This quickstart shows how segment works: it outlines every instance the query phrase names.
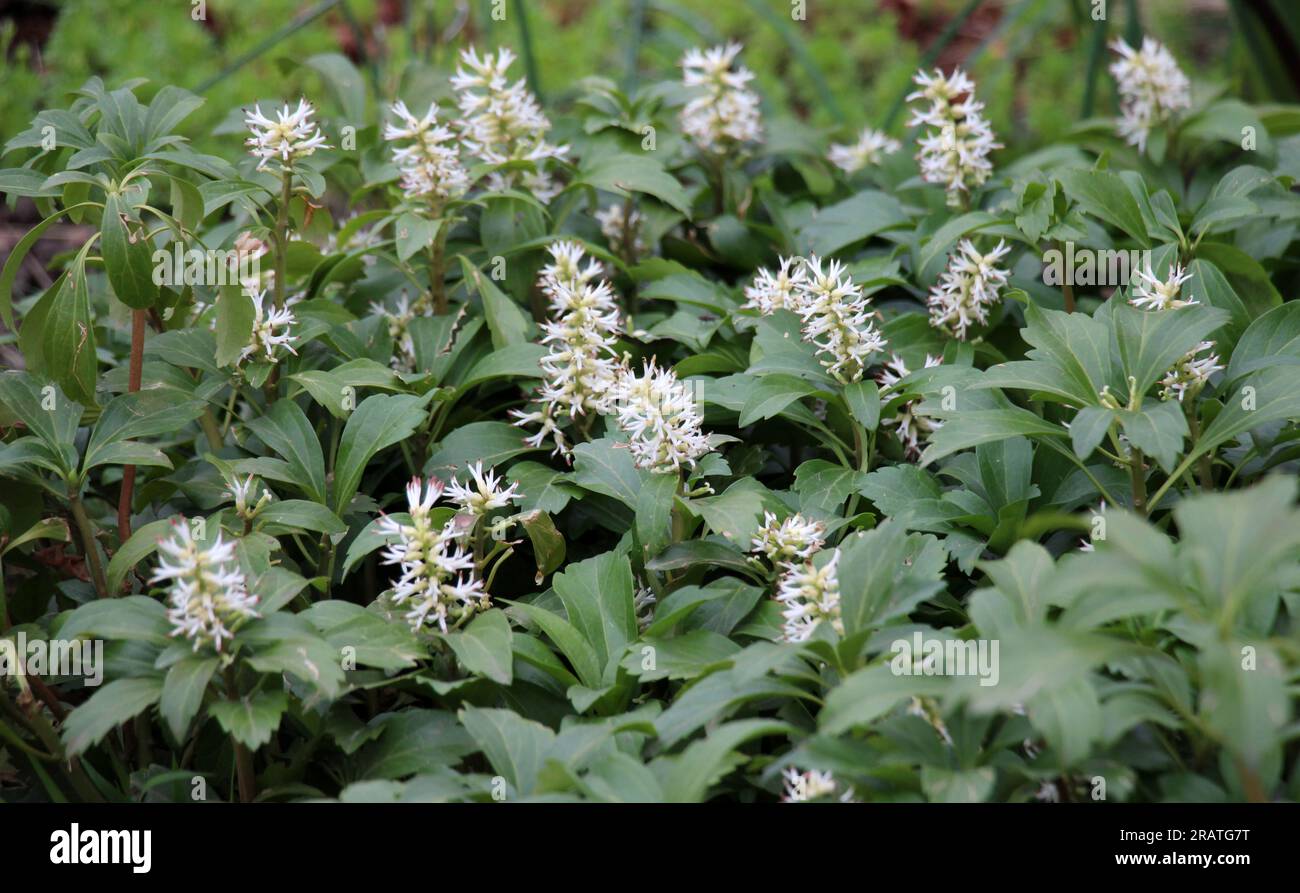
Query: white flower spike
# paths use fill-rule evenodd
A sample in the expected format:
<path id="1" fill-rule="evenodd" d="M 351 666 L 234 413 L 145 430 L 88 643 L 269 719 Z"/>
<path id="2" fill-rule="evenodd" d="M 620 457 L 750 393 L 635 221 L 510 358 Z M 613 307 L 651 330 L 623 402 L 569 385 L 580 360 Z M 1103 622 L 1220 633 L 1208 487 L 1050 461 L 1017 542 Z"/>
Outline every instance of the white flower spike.
<path id="1" fill-rule="evenodd" d="M 219 653 L 245 620 L 260 616 L 255 609 L 259 598 L 249 592 L 235 556 L 235 542 L 224 538 L 220 531 L 211 547 L 204 548 L 195 538 L 189 524 L 180 521 L 173 524 L 171 537 L 159 540 L 158 548 L 161 557 L 150 584 L 169 580 L 167 619 L 172 625 L 171 636 L 183 636 L 191 641 L 195 652 L 209 646 Z"/>
<path id="2" fill-rule="evenodd" d="M 265 170 L 273 160 L 277 160 L 283 169 L 291 169 L 296 161 L 311 155 L 318 149 L 329 148 L 317 124 L 311 120 L 315 110 L 305 98 L 299 100 L 297 108 L 291 110 L 287 104 L 278 112 L 274 121 L 262 113 L 259 106 L 245 112 L 245 123 L 252 135 L 246 142 L 252 155 L 260 159 L 257 170 Z"/>
<path id="3" fill-rule="evenodd" d="M 1157 125 L 1170 119 L 1177 111 L 1190 108 L 1190 83 L 1165 45 L 1148 36 L 1144 38 L 1140 50 L 1136 50 L 1120 39 L 1113 41 L 1110 47 L 1121 56 L 1110 67 L 1120 95 L 1121 117 L 1118 123 L 1118 133 L 1131 145 L 1145 154 L 1152 129 Z"/>

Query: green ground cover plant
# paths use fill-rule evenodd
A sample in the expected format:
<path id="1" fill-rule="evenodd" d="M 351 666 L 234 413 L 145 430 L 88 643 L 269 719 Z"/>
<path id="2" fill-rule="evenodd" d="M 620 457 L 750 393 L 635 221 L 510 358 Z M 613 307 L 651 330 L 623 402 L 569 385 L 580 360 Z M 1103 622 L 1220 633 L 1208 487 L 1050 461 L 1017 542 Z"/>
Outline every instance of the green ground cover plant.
<path id="1" fill-rule="evenodd" d="M 0 372 L 0 792 L 14 800 L 1156 801 L 1300 799 L 1297 693 L 1300 595 L 1300 302 L 1294 301 L 1299 111 L 1192 84 L 1166 46 L 1146 35 L 1106 49 L 1120 116 L 1091 118 L 1008 162 L 976 81 L 957 68 L 919 70 L 897 125 L 835 141 L 769 116 L 739 43 L 686 49 L 674 77 L 635 85 L 587 77 L 560 109 L 540 105 L 511 50 L 466 48 L 440 73 L 408 78 L 383 102 L 341 55 L 322 68 L 322 93 L 248 103 L 196 146 L 182 132 L 204 101 L 180 87 L 87 80 L 67 107 L 45 109 L 5 143 L 0 191 L 39 213 L 0 271 L 0 321 L 15 334 L 22 367 Z M 51 285 L 15 295 L 18 270 L 53 224 L 76 223 L 85 239 L 54 255 Z"/>

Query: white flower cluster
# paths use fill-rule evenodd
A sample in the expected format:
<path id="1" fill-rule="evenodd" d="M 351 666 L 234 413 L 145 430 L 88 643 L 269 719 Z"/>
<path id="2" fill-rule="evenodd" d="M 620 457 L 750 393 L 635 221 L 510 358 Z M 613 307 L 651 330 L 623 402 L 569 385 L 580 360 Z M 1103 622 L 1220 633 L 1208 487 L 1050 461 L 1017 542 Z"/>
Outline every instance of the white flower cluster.
<path id="1" fill-rule="evenodd" d="M 863 129 L 856 143 L 850 144 L 832 144 L 828 153 L 828 161 L 847 173 L 854 173 L 867 167 L 879 165 L 886 154 L 896 153 L 901 147 L 900 142 L 877 130 L 869 127 Z"/>
<path id="2" fill-rule="evenodd" d="M 1182 403 L 1188 396 L 1195 396 L 1205 385 L 1213 374 L 1224 369 L 1219 357 L 1214 351 L 1216 344 L 1212 341 L 1202 341 L 1175 364 L 1161 381 L 1162 389 L 1160 395 L 1162 400 L 1175 399 Z"/>
<path id="3" fill-rule="evenodd" d="M 957 69 L 947 78 L 937 69 L 932 76 L 921 70 L 913 80 L 921 89 L 908 95 L 908 101 L 923 100 L 929 103 L 928 107 L 915 109 L 908 127 L 923 126 L 930 128 L 919 141 L 918 161 L 922 178 L 925 182 L 941 184 L 946 188 L 948 205 L 960 208 L 964 196 L 973 188 L 981 186 L 992 173 L 992 165 L 987 157 L 991 151 L 1002 147 L 994 138 L 989 122 L 982 114 L 983 104 L 974 98 L 975 84 L 961 69 Z"/>
<path id="4" fill-rule="evenodd" d="M 616 202 L 604 210 L 596 212 L 595 216 L 599 223 L 602 232 L 614 252 L 622 257 L 634 260 L 646 252 L 646 247 L 640 235 L 642 217 L 639 211 L 632 209 L 630 213 L 626 213 L 623 204 Z"/>
<path id="5" fill-rule="evenodd" d="M 806 802 L 820 799 L 834 795 L 839 791 L 839 785 L 831 772 L 814 770 L 802 773 L 792 766 L 782 772 L 784 784 L 783 802 Z M 856 802 L 852 789 L 847 788 L 839 792 L 838 801 L 845 803 Z"/>
<path id="6" fill-rule="evenodd" d="M 825 527 L 821 522 L 807 520 L 798 512 L 779 522 L 774 512 L 765 511 L 763 525 L 753 539 L 751 551 L 764 556 L 776 567 L 807 560 L 824 545 L 826 532 Z"/>
<path id="7" fill-rule="evenodd" d="M 1166 280 L 1162 281 L 1155 276 L 1150 268 L 1136 271 L 1137 280 L 1132 287 L 1129 300 L 1134 306 L 1147 310 L 1160 310 L 1173 309 L 1196 304 L 1196 299 L 1180 299 L 1181 286 L 1193 277 L 1180 265 L 1175 264 L 1171 268 L 1169 276 Z"/>
<path id="8" fill-rule="evenodd" d="M 629 435 L 628 445 L 637 467 L 657 473 L 676 473 L 683 467 L 692 468 L 696 461 L 711 450 L 708 436 L 701 431 L 702 417 L 690 389 L 678 380 L 674 370 L 658 367 L 652 359 L 645 363 L 642 376 L 625 368 L 621 371 L 611 396 L 611 408 L 621 429 Z"/>
<path id="9" fill-rule="evenodd" d="M 489 52 L 479 57 L 473 48 L 461 51 L 461 63 L 451 81 L 464 122 L 464 144 L 466 149 L 488 164 L 501 164 L 513 161 L 531 161 L 537 168 L 533 171 L 497 171 L 489 179 L 489 189 L 496 190 L 510 188 L 520 181 L 543 203 L 559 193 L 559 187 L 544 167 L 546 160 L 563 157 L 569 148 L 548 143 L 546 137 L 551 125 L 523 80 L 509 81 L 507 71 L 516 57 L 512 51 L 503 47 L 494 54 Z"/>
<path id="10" fill-rule="evenodd" d="M 173 526 L 171 537 L 159 541 L 158 548 L 162 556 L 150 584 L 170 580 L 167 617 L 173 627 L 171 636 L 183 635 L 191 641 L 195 652 L 210 644 L 218 653 L 246 619 L 259 617 L 255 609 L 259 598 L 248 592 L 244 576 L 235 558 L 235 542 L 223 539 L 220 531 L 213 545 L 205 549 L 195 538 L 189 524 L 177 521 Z"/>
<path id="11" fill-rule="evenodd" d="M 883 425 L 894 428 L 907 456 L 915 458 L 921 454 L 921 444 L 928 442 L 929 435 L 943 425 L 940 421 L 918 413 L 917 400 L 908 400 L 897 408 L 892 418 L 881 420 Z M 877 380 L 883 393 L 887 394 L 909 375 L 910 371 L 901 357 L 895 353 L 878 375 Z M 931 368 L 941 364 L 943 358 L 927 355 L 924 368 Z"/>
<path id="12" fill-rule="evenodd" d="M 1223 369 L 1213 341 L 1203 341 L 1174 364 L 1161 381 L 1162 388 L 1160 395 L 1162 400 L 1175 399 L 1182 403 L 1189 395 L 1194 396 L 1205 386 L 1211 375 Z M 1181 265 L 1173 264 L 1165 281 L 1158 279 L 1149 268 L 1137 271 L 1137 281 L 1133 285 L 1129 299 L 1131 304 L 1142 309 L 1155 312 L 1191 306 L 1199 303 L 1193 298 L 1183 299 L 1180 288 L 1193 277 Z"/>
<path id="13" fill-rule="evenodd" d="M 567 455 L 570 450 L 560 426 L 567 420 L 571 422 L 588 413 L 605 413 L 620 370 L 614 347 L 622 324 L 612 288 L 605 280 L 596 281 L 601 269 L 598 263 L 588 260 L 580 244 L 563 240 L 548 247 L 553 262 L 542 269 L 538 285 L 551 304 L 551 319 L 542 325 L 542 342 L 549 350 L 540 363 L 544 377 L 535 408 L 525 411 L 511 410 L 518 426 L 541 426 L 526 442 L 539 447 L 548 437 L 554 440 L 557 452 Z"/>
<path id="14" fill-rule="evenodd" d="M 837 633 L 843 634 L 841 615 L 840 592 L 837 567 L 841 552 L 836 548 L 819 569 L 812 560 L 799 565 L 789 565 L 778 583 L 776 598 L 782 605 L 783 627 L 783 640 L 789 642 L 801 642 L 809 639 L 818 625 L 824 622 L 830 623 Z"/>
<path id="15" fill-rule="evenodd" d="M 969 239 L 963 239 L 958 247 L 958 251 L 950 256 L 948 265 L 938 284 L 932 288 L 928 301 L 931 325 L 946 330 L 960 340 L 966 340 L 968 329 L 975 324 L 985 324 L 988 319 L 988 310 L 999 302 L 1001 290 L 1008 282 L 1009 272 L 997 266 L 997 262 L 1011 250 L 1001 239 L 995 248 L 984 254 L 980 254 Z"/>
<path id="16" fill-rule="evenodd" d="M 758 95 L 746 87 L 754 77 L 753 72 L 735 61 L 744 47 L 736 42 L 704 50 L 694 48 L 688 51 L 680 62 L 685 87 L 699 89 L 699 94 L 685 105 L 681 113 L 681 123 L 684 134 L 701 150 L 718 155 L 725 155 L 748 143 L 759 142 L 763 137 Z"/>
<path id="17" fill-rule="evenodd" d="M 787 258 L 779 258 L 780 266 L 775 275 L 765 268 L 760 268 L 752 284 L 745 288 L 746 303 L 745 307 L 759 310 L 762 315 L 769 315 L 781 309 L 796 310 L 799 302 L 800 290 L 807 281 L 807 270 L 802 258 L 792 256 Z"/>
<path id="18" fill-rule="evenodd" d="M 292 345 L 293 337 L 289 329 L 296 321 L 294 315 L 287 307 L 277 308 L 272 303 L 268 303 L 266 290 L 249 290 L 254 310 L 254 319 L 249 342 L 240 353 L 239 361 L 251 360 L 277 363 L 281 357 L 276 348 L 282 347 L 292 354 L 297 355 Z"/>
<path id="19" fill-rule="evenodd" d="M 245 123 L 252 135 L 246 142 L 251 155 L 260 159 L 257 170 L 265 170 L 272 160 L 278 160 L 284 170 L 291 169 L 297 160 L 312 155 L 317 149 L 328 148 L 317 124 L 310 120 L 315 110 L 305 99 L 300 99 L 297 108 L 292 110 L 287 104 L 276 115 L 276 121 L 264 115 L 256 105 L 252 111 L 245 110 Z"/>
<path id="20" fill-rule="evenodd" d="M 393 604 L 409 608 L 404 617 L 415 631 L 434 625 L 443 632 L 462 624 L 490 604 L 489 597 L 476 575 L 473 555 L 459 545 L 455 518 L 438 527 L 431 519 L 432 506 L 442 496 L 444 485 L 432 478 L 426 483 L 415 477 L 406 487 L 410 518 L 410 524 L 403 524 L 387 514 L 382 518 L 379 527 L 381 533 L 399 538 L 382 553 L 384 565 L 399 565 L 401 574 L 389 593 Z"/>
<path id="21" fill-rule="evenodd" d="M 391 108 L 398 121 L 385 124 L 384 140 L 407 143 L 393 149 L 393 160 L 400 174 L 402 190 L 409 197 L 428 197 L 439 202 L 459 197 L 469 188 L 469 177 L 460 160 L 456 137 L 449 127 L 437 123 L 438 105 L 432 102 L 425 117 L 418 118 L 410 112 L 404 102 L 398 101 Z"/>
<path id="22" fill-rule="evenodd" d="M 886 348 L 887 343 L 870 318 L 869 303 L 839 261 L 831 260 L 824 271 L 821 259 L 814 255 L 807 259 L 795 257 L 780 258 L 780 266 L 776 273 L 761 267 L 751 284 L 745 288 L 746 308 L 756 309 L 765 316 L 785 308 L 801 316 L 803 338 L 829 357 L 821 362 L 841 384 L 860 380 L 869 364 L 870 355 Z"/>
<path id="23" fill-rule="evenodd" d="M 522 496 L 518 491 L 518 483 L 512 483 L 509 487 L 502 489 L 502 480 L 491 468 L 484 472 L 481 461 L 477 461 L 467 466 L 468 477 L 463 485 L 454 477 L 446 488 L 447 498 L 459 506 L 461 513 L 481 517 L 498 508 L 504 508 Z"/>
<path id="24" fill-rule="evenodd" d="M 273 495 L 267 487 L 262 487 L 261 496 L 257 496 L 257 481 L 254 475 L 250 474 L 246 479 L 227 478 L 227 494 L 235 501 L 235 511 L 237 516 L 246 522 L 252 521 L 261 510 L 273 500 Z"/>
<path id="25" fill-rule="evenodd" d="M 1110 67 L 1120 95 L 1121 117 L 1118 123 L 1118 132 L 1130 144 L 1145 152 L 1152 128 L 1171 117 L 1176 111 L 1190 107 L 1190 85 L 1171 53 L 1164 45 L 1150 37 L 1145 37 L 1139 51 L 1117 38 L 1110 47 L 1121 56 Z"/>
<path id="26" fill-rule="evenodd" d="M 886 342 L 870 318 L 867 299 L 838 261 L 832 259 L 823 272 L 821 259 L 814 255 L 806 261 L 806 276 L 795 285 L 798 296 L 794 310 L 802 318 L 803 337 L 830 358 L 821 360 L 832 376 L 843 384 L 860 380 L 869 364 L 869 356 L 886 348 Z"/>

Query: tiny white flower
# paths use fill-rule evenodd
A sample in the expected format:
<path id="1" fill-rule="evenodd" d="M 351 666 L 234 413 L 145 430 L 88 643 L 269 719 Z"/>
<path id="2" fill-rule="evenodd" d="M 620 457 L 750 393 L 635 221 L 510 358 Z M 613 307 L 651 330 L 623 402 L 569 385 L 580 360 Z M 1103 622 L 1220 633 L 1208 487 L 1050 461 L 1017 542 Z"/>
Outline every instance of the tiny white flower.
<path id="1" fill-rule="evenodd" d="M 908 400 L 896 410 L 893 417 L 880 421 L 883 425 L 894 428 L 899 441 L 903 444 L 906 455 L 914 459 L 920 455 L 922 444 L 928 442 L 929 436 L 943 424 L 939 421 L 918 412 L 918 400 Z M 895 353 L 876 378 L 884 395 L 891 391 L 911 373 L 902 359 Z M 932 368 L 941 364 L 943 358 L 926 355 L 924 368 Z"/>
<path id="2" fill-rule="evenodd" d="M 654 606 L 658 601 L 652 589 L 642 588 L 635 593 L 633 606 L 639 631 L 643 633 L 650 627 L 654 620 Z"/>
<path id="3" fill-rule="evenodd" d="M 778 257 L 780 265 L 775 275 L 764 267 L 759 269 L 752 284 L 745 288 L 745 307 L 757 309 L 764 317 L 782 309 L 797 310 L 800 299 L 800 289 L 807 281 L 807 271 L 804 261 L 800 258 L 792 256 L 787 258 Z"/>
<path id="4" fill-rule="evenodd" d="M 407 143 L 394 149 L 393 160 L 400 174 L 402 189 L 409 198 L 429 196 L 439 202 L 461 196 L 469 187 L 469 177 L 460 160 L 456 137 L 450 129 L 437 123 L 438 106 L 432 102 L 428 111 L 422 118 L 417 118 L 401 100 L 391 107 L 398 122 L 389 122 L 385 127 L 384 140 Z"/>
<path id="5" fill-rule="evenodd" d="M 746 144 L 761 141 L 763 136 L 758 96 L 746 86 L 755 77 L 752 71 L 735 62 L 743 47 L 736 42 L 704 50 L 695 48 L 688 51 L 681 60 L 684 85 L 699 93 L 685 105 L 680 116 L 683 133 L 701 150 L 721 156 L 741 148 Z"/>
<path id="6" fill-rule="evenodd" d="M 542 325 L 542 342 L 549 350 L 540 363 L 544 378 L 532 410 L 511 410 L 518 426 L 539 426 L 539 430 L 525 441 L 539 448 L 548 437 L 554 440 L 557 452 L 569 456 L 569 446 L 560 426 L 592 412 L 603 413 L 620 371 L 615 346 L 622 323 L 614 292 L 606 281 L 596 281 L 601 269 L 595 261 L 588 262 L 580 244 L 562 240 L 549 246 L 552 263 L 542 268 L 538 285 L 551 303 L 551 318 Z"/>
<path id="7" fill-rule="evenodd" d="M 158 542 L 160 561 L 149 583 L 169 581 L 167 618 L 173 627 L 170 635 L 188 637 L 196 652 L 209 645 L 219 652 L 243 622 L 259 616 L 255 609 L 259 597 L 248 592 L 244 576 L 235 557 L 235 542 L 224 539 L 220 531 L 211 547 L 205 548 L 194 538 L 190 525 L 181 521 L 173 524 L 171 536 Z"/>
<path id="8" fill-rule="evenodd" d="M 782 605 L 783 627 L 783 640 L 789 642 L 801 642 L 809 639 L 818 625 L 824 622 L 829 623 L 841 636 L 844 631 L 841 616 L 840 591 L 837 566 L 841 555 L 839 548 L 832 550 L 829 557 L 819 569 L 812 560 L 799 564 L 789 564 L 778 583 L 776 598 Z"/>
<path id="9" fill-rule="evenodd" d="M 454 518 L 440 526 L 433 523 L 431 514 L 434 503 L 441 497 L 444 488 L 441 482 L 431 479 L 426 484 L 417 477 L 405 487 L 411 523 L 404 524 L 387 515 L 383 516 L 379 528 L 382 533 L 398 538 L 381 553 L 384 565 L 399 565 L 401 574 L 387 594 L 393 605 L 407 608 L 406 619 L 415 632 L 432 625 L 444 632 L 461 625 L 490 605 L 490 598 L 474 572 L 475 564 L 473 555 L 460 546 Z"/>
<path id="10" fill-rule="evenodd" d="M 295 110 L 286 105 L 278 112 L 274 121 L 262 113 L 256 105 L 252 111 L 245 110 L 245 123 L 252 135 L 246 142 L 252 155 L 260 159 L 257 170 L 265 170 L 272 160 L 278 160 L 284 169 L 291 169 L 297 160 L 310 156 L 318 149 L 329 148 L 317 124 L 310 119 L 316 110 L 304 98 L 300 100 Z"/>
<path id="11" fill-rule="evenodd" d="M 987 323 L 989 309 L 1001 301 L 1001 290 L 1008 282 L 1009 272 L 996 265 L 1011 249 L 1001 239 L 995 248 L 984 254 L 980 254 L 969 239 L 963 239 L 956 253 L 950 255 L 948 265 L 938 284 L 932 288 L 928 301 L 931 325 L 946 330 L 960 340 L 966 340 L 968 329 L 973 325 Z"/>
<path id="12" fill-rule="evenodd" d="M 531 171 L 496 171 L 488 179 L 489 190 L 498 191 L 522 184 L 542 202 L 550 201 L 560 190 L 545 167 L 546 160 L 564 157 L 569 147 L 550 144 L 544 139 L 551 126 L 536 99 L 522 79 L 510 82 L 506 73 L 516 57 L 510 49 L 503 47 L 495 54 L 485 53 L 481 58 L 472 47 L 461 52 L 459 67 L 451 80 L 464 121 L 465 147 L 483 161 L 493 165 L 515 161 L 531 161 L 536 167 Z"/>
<path id="13" fill-rule="evenodd" d="M 250 521 L 274 498 L 269 489 L 263 487 L 260 498 L 256 497 L 257 483 L 255 476 L 251 474 L 245 479 L 227 478 L 227 494 L 234 500 L 236 513 L 243 521 Z"/>
<path id="14" fill-rule="evenodd" d="M 623 203 L 615 202 L 602 211 L 597 211 L 595 216 L 610 247 L 616 254 L 634 259 L 645 253 L 646 247 L 640 236 L 642 218 L 639 210 L 633 209 L 626 215 Z"/>
<path id="15" fill-rule="evenodd" d="M 832 144 L 828 153 L 828 160 L 847 173 L 854 173 L 867 167 L 879 165 L 883 160 L 885 155 L 897 152 L 901 147 L 901 143 L 882 132 L 867 127 L 863 129 L 856 143 L 850 144 Z"/>
<path id="16" fill-rule="evenodd" d="M 1140 50 L 1136 50 L 1118 38 L 1110 46 L 1121 57 L 1109 66 L 1120 94 L 1121 118 L 1118 123 L 1118 133 L 1141 152 L 1145 152 L 1152 128 L 1182 110 L 1190 107 L 1190 83 L 1165 45 L 1148 36 L 1144 38 Z"/>
<path id="17" fill-rule="evenodd" d="M 295 355 L 290 328 L 296 321 L 292 312 L 287 308 L 276 308 L 267 301 L 267 293 L 265 289 L 253 291 L 249 294 L 254 306 L 254 321 L 249 343 L 241 350 L 240 363 L 248 359 L 276 364 L 279 360 L 278 347 L 282 347 Z"/>
<path id="18" fill-rule="evenodd" d="M 1182 402 L 1200 392 L 1213 374 L 1224 369 L 1219 357 L 1214 351 L 1215 345 L 1213 341 L 1203 341 L 1177 361 L 1161 381 L 1162 389 L 1160 395 L 1162 400 L 1175 400 Z"/>
<path id="19" fill-rule="evenodd" d="M 791 562 L 806 560 L 821 548 L 825 541 L 825 527 L 821 522 L 808 520 L 798 513 L 792 514 L 783 521 L 779 521 L 774 513 L 765 510 L 763 525 L 753 539 L 751 551 L 764 556 L 775 565 L 783 565 Z"/>
<path id="20" fill-rule="evenodd" d="M 523 497 L 518 491 L 518 482 L 512 483 L 506 489 L 501 487 L 502 479 L 491 468 L 484 472 L 481 461 L 476 461 L 466 467 L 468 475 L 463 485 L 454 477 L 446 487 L 447 498 L 459 505 L 463 513 L 482 516 L 497 508 L 503 508 Z"/>
<path id="21" fill-rule="evenodd" d="M 993 167 L 987 157 L 991 151 L 1002 147 L 995 139 L 988 120 L 982 115 L 983 104 L 974 99 L 974 83 L 962 70 L 957 69 L 947 78 L 937 69 L 932 76 L 923 70 L 913 80 L 922 88 L 907 97 L 908 101 L 921 100 L 928 102 L 928 107 L 915 108 L 908 127 L 924 126 L 930 129 L 918 141 L 918 160 L 922 178 L 925 182 L 941 184 L 946 188 L 948 205 L 959 208 L 966 193 L 987 181 Z"/>
<path id="22" fill-rule="evenodd" d="M 847 274 L 839 261 L 831 260 L 823 272 L 821 259 L 814 255 L 806 261 L 806 277 L 795 285 L 799 295 L 794 309 L 801 316 L 803 337 L 830 357 L 821 361 L 831 375 L 843 384 L 862 379 L 872 354 L 883 350 L 888 345 L 870 318 L 867 299 L 862 296 L 861 290 Z"/>
<path id="23" fill-rule="evenodd" d="M 1136 270 L 1137 281 L 1133 283 L 1129 299 L 1130 303 L 1140 308 L 1148 310 L 1162 310 L 1179 308 L 1199 303 L 1194 299 L 1185 300 L 1180 298 L 1181 286 L 1192 278 L 1192 274 L 1185 271 L 1183 266 L 1176 264 L 1171 267 L 1168 278 L 1162 281 L 1155 276 L 1150 268 Z"/>
<path id="24" fill-rule="evenodd" d="M 702 416 L 690 391 L 677 377 L 673 369 L 658 367 L 652 358 L 646 362 L 640 376 L 627 369 L 621 370 L 612 397 L 612 405 L 619 426 L 629 437 L 628 445 L 637 467 L 657 473 L 677 473 L 682 467 L 692 468 L 697 460 L 711 450 L 708 437 L 701 430 Z"/>
<path id="25" fill-rule="evenodd" d="M 839 793 L 838 800 L 844 803 L 857 802 L 850 787 L 840 792 L 838 783 L 831 772 L 814 770 L 800 773 L 795 767 L 789 767 L 781 773 L 784 784 L 783 802 L 806 802 L 825 798 Z"/>

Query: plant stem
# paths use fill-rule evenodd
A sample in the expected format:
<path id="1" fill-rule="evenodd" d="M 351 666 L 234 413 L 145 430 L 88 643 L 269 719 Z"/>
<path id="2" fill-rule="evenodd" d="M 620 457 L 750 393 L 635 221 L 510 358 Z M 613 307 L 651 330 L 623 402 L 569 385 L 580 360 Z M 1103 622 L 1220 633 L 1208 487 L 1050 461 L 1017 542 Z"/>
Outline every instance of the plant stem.
<path id="1" fill-rule="evenodd" d="M 1076 304 L 1073 286 L 1070 280 L 1072 277 L 1072 271 L 1066 270 L 1062 283 L 1062 288 L 1065 313 L 1074 313 L 1076 309 Z M 1056 249 L 1064 255 L 1064 249 L 1060 242 L 1056 240 L 1055 245 Z"/>
<path id="2" fill-rule="evenodd" d="M 87 563 L 90 570 L 98 598 L 109 598 L 108 587 L 102 563 L 96 546 L 94 530 L 79 494 L 72 492 L 69 496 L 71 511 L 81 537 Z"/>
<path id="3" fill-rule="evenodd" d="M 448 308 L 445 280 L 445 249 L 449 225 L 449 221 L 441 220 L 433 242 L 430 248 L 430 291 L 435 315 L 446 315 Z"/>
<path id="4" fill-rule="evenodd" d="M 1147 515 L 1147 509 L 1146 488 L 1143 455 L 1140 450 L 1132 448 L 1129 467 L 1133 497 L 1133 509 L 1140 514 Z"/>
<path id="5" fill-rule="evenodd" d="M 132 326 L 128 378 L 128 393 L 139 392 L 142 382 L 142 365 L 147 313 L 145 309 L 133 309 L 132 314 Z M 136 465 L 124 466 L 117 511 L 119 541 L 125 543 L 131 534 L 130 521 L 136 475 Z"/>
<path id="6" fill-rule="evenodd" d="M 287 253 L 290 205 L 292 194 L 292 170 L 287 168 L 282 171 L 281 194 L 277 209 L 274 235 L 275 251 L 274 274 L 274 301 L 276 309 L 284 308 L 287 295 L 286 281 L 287 271 Z M 269 407 L 278 394 L 279 369 L 278 363 L 271 370 L 264 383 L 263 390 Z"/>
<path id="7" fill-rule="evenodd" d="M 256 796 L 256 783 L 252 755 L 245 745 L 239 742 L 232 734 L 231 738 L 235 753 L 240 802 L 252 802 Z M 232 664 L 225 669 L 224 676 L 227 697 L 233 702 L 237 702 L 240 697 L 235 680 L 234 668 Z"/>
<path id="8" fill-rule="evenodd" d="M 1212 463 L 1208 453 L 1203 453 L 1199 458 L 1197 464 L 1198 472 L 1202 489 L 1206 491 L 1214 490 Z M 1199 442 L 1201 434 L 1199 416 L 1194 401 L 1188 400 L 1187 415 L 1192 447 L 1194 449 Z"/>

